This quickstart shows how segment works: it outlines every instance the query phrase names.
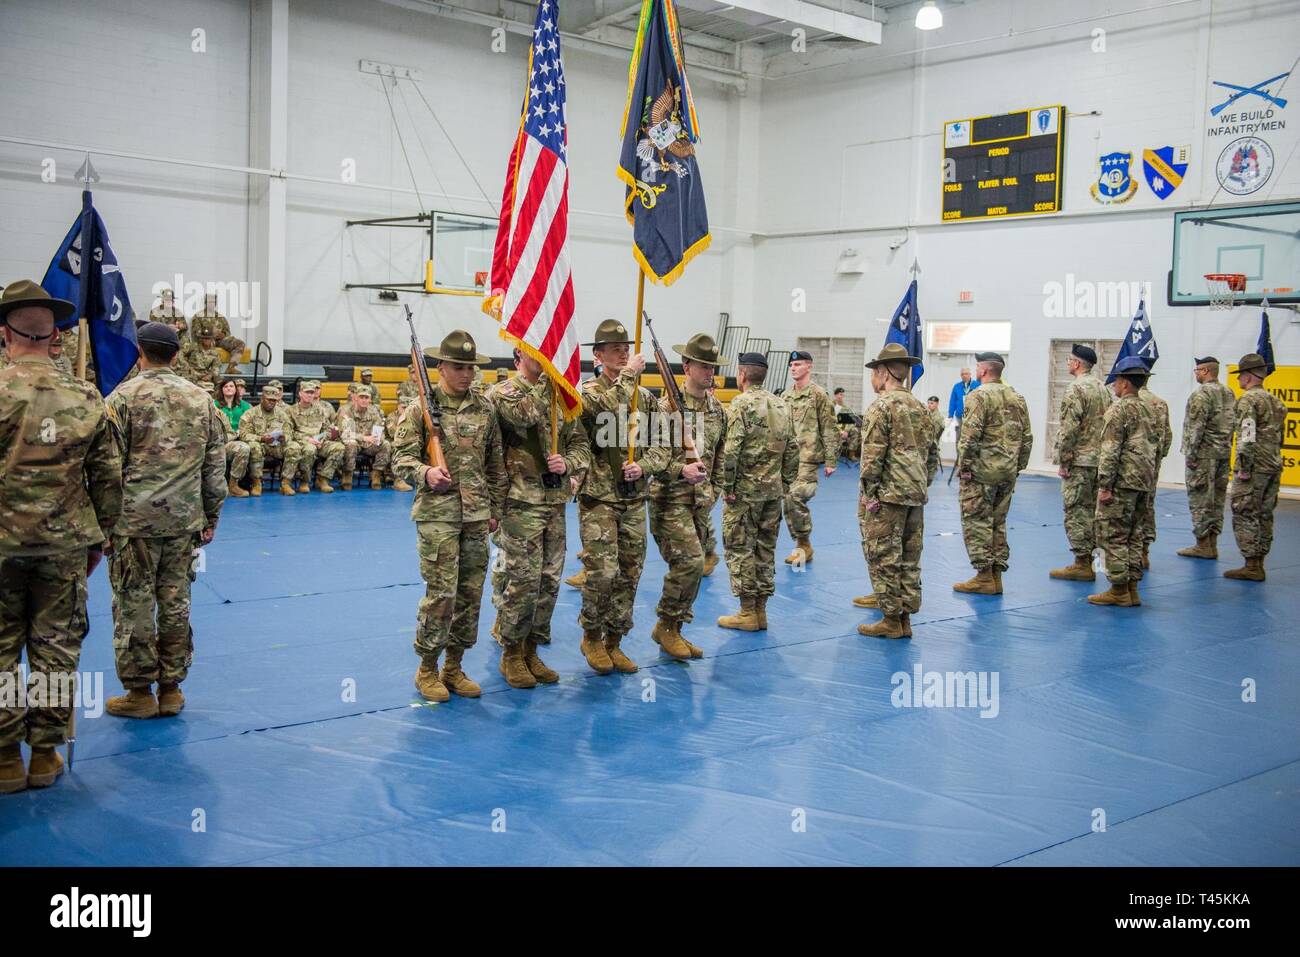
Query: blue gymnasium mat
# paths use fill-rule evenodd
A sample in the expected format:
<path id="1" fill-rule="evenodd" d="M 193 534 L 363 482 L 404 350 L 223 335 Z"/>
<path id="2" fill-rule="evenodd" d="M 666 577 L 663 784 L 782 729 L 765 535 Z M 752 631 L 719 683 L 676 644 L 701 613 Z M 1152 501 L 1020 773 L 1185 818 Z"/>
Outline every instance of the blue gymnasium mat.
<path id="1" fill-rule="evenodd" d="M 664 567 L 651 540 L 628 648 L 643 670 L 632 677 L 592 675 L 577 650 L 579 593 L 563 585 L 546 660 L 562 674 L 560 685 L 513 692 L 496 670 L 490 594 L 484 596 L 479 645 L 465 657 L 467 670 L 485 687 L 482 699 L 425 706 L 412 689 L 415 612 L 421 590 L 408 497 L 391 491 L 230 501 L 194 589 L 195 664 L 181 717 L 147 722 L 81 717 L 75 771 L 51 790 L 0 797 L 0 863 L 113 865 L 748 864 L 1024 865 L 1299 864 L 1300 654 L 1294 621 L 1300 606 L 1300 505 L 1282 503 L 1265 586 L 1220 578 L 1240 556 L 1225 532 L 1218 563 L 1180 559 L 1173 552 L 1193 541 L 1183 494 L 1162 489 L 1156 500 L 1160 533 L 1140 610 L 1092 608 L 1084 599 L 1095 585 L 1051 581 L 1045 571 L 1068 560 L 1057 481 L 1026 476 L 1019 485 L 1009 521 L 1012 561 L 1004 597 L 971 597 L 951 592 L 951 583 L 969 576 L 953 488 L 938 480 L 926 516 L 923 605 L 911 643 L 863 639 L 855 625 L 875 617 L 848 604 L 868 587 L 857 529 L 855 471 L 842 467 L 813 499 L 815 559 L 800 573 L 781 563 L 766 635 L 718 630 L 713 618 L 734 610 L 724 564 L 704 583 L 689 633 L 707 656 L 687 665 L 662 657 L 649 638 Z M 923 673 L 997 675 L 997 696 L 976 707 L 895 707 L 896 682 Z M 80 664 L 114 694 L 108 581 L 101 571 L 91 583 L 91 628 Z M 577 528 L 571 508 L 569 574 L 576 570 Z M 1257 701 L 1241 701 L 1245 679 L 1256 682 Z M 1107 831 L 1093 832 L 1096 809 L 1105 812 Z M 783 529 L 777 561 L 792 545 Z"/>

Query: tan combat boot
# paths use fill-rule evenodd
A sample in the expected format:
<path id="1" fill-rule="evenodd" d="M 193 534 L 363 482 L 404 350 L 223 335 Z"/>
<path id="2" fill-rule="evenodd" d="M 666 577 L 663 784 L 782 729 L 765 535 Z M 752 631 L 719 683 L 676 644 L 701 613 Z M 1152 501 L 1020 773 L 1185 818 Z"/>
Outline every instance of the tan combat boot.
<path id="1" fill-rule="evenodd" d="M 991 568 L 977 569 L 977 574 L 972 578 L 964 582 L 954 583 L 953 591 L 984 595 L 999 595 L 996 578 Z"/>
<path id="2" fill-rule="evenodd" d="M 565 583 L 579 589 L 585 586 L 587 575 L 585 568 L 565 579 Z"/>
<path id="3" fill-rule="evenodd" d="M 1202 559 L 1217 560 L 1218 556 L 1216 538 L 1208 537 L 1202 539 L 1198 539 L 1196 545 L 1177 550 L 1179 556 Z"/>
<path id="4" fill-rule="evenodd" d="M 19 743 L 0 747 L 0 794 L 9 793 L 16 793 L 27 788 L 27 770 L 24 764 Z"/>
<path id="5" fill-rule="evenodd" d="M 423 659 L 415 676 L 415 686 L 422 697 L 431 702 L 440 703 L 449 701 L 450 693 L 440 680 L 436 656 L 430 661 Z"/>
<path id="6" fill-rule="evenodd" d="M 175 716 L 184 708 L 185 702 L 184 696 L 180 689 L 179 684 L 165 684 L 160 682 L 157 699 L 159 716 Z"/>
<path id="7" fill-rule="evenodd" d="M 146 719 L 157 717 L 159 713 L 159 704 L 152 691 L 151 686 L 145 686 L 144 688 L 128 689 L 126 694 L 109 698 L 105 704 L 108 713 L 120 717 Z"/>
<path id="8" fill-rule="evenodd" d="M 720 616 L 717 620 L 717 626 L 724 628 L 752 632 L 760 630 L 761 626 L 756 609 L 756 599 L 752 596 L 740 596 L 740 612 L 736 615 L 728 615 Z"/>
<path id="9" fill-rule="evenodd" d="M 813 557 L 813 549 L 808 538 L 799 538 L 796 542 L 796 546 L 784 561 L 788 564 L 793 564 L 801 562 L 805 564 L 811 561 Z"/>
<path id="10" fill-rule="evenodd" d="M 533 688 L 537 685 L 537 681 L 525 664 L 522 645 L 517 643 L 502 646 L 499 667 L 500 672 L 510 686 L 519 689 Z"/>
<path id="11" fill-rule="evenodd" d="M 384 486 L 383 477 L 383 473 L 377 470 L 371 470 L 369 474 L 369 486 L 371 490 L 382 490 Z"/>
<path id="12" fill-rule="evenodd" d="M 660 618 L 654 627 L 651 634 L 652 639 L 665 653 L 678 660 L 688 660 L 693 657 L 689 647 L 685 643 L 678 630 L 677 622 Z"/>
<path id="13" fill-rule="evenodd" d="M 913 637 L 910 614 L 909 612 L 902 612 L 900 618 L 904 633 L 904 637 L 909 638 Z"/>
<path id="14" fill-rule="evenodd" d="M 635 662 L 626 655 L 620 648 L 621 636 L 607 636 L 604 643 L 604 647 L 614 669 L 624 674 L 634 673 L 638 671 L 638 667 Z"/>
<path id="15" fill-rule="evenodd" d="M 328 479 L 318 475 L 315 482 L 316 490 L 319 492 L 327 494 L 332 494 L 334 490 Z"/>
<path id="16" fill-rule="evenodd" d="M 340 486 L 343 491 L 351 491 L 353 488 L 353 477 L 351 471 L 341 477 L 341 482 Z"/>
<path id="17" fill-rule="evenodd" d="M 560 675 L 546 665 L 537 654 L 537 642 L 531 638 L 525 640 L 523 644 L 523 652 L 525 665 L 529 671 L 538 683 L 547 684 L 558 683 Z"/>
<path id="18" fill-rule="evenodd" d="M 298 494 L 309 494 L 311 491 L 311 486 L 305 478 L 299 480 L 299 483 L 297 489 Z"/>
<path id="19" fill-rule="evenodd" d="M 1091 556 L 1076 554 L 1073 564 L 1062 568 L 1052 569 L 1049 573 L 1050 577 L 1054 579 L 1077 581 L 1095 581 L 1095 574 L 1091 562 Z"/>
<path id="20" fill-rule="evenodd" d="M 870 594 L 856 597 L 852 599 L 852 604 L 857 607 L 864 608 L 879 608 L 878 600 L 874 592 Z"/>
<path id="21" fill-rule="evenodd" d="M 704 556 L 703 577 L 709 577 L 712 573 L 719 562 L 719 556 L 715 553 L 709 553 Z"/>
<path id="22" fill-rule="evenodd" d="M 896 639 L 907 637 L 906 630 L 900 617 L 892 616 L 885 616 L 878 622 L 872 625 L 860 624 L 857 629 L 861 635 Z"/>
<path id="23" fill-rule="evenodd" d="M 413 490 L 412 486 L 400 477 L 394 476 L 393 488 L 400 492 L 409 492 Z"/>
<path id="24" fill-rule="evenodd" d="M 1150 569 L 1149 550 L 1149 544 L 1144 544 L 1142 551 L 1142 565 L 1143 569 Z"/>
<path id="25" fill-rule="evenodd" d="M 1135 580 L 1131 580 L 1128 584 L 1128 589 L 1131 606 L 1137 607 L 1142 605 L 1138 588 L 1138 582 Z"/>
<path id="26" fill-rule="evenodd" d="M 41 788 L 51 786 L 64 769 L 64 761 L 55 748 L 51 747 L 43 748 L 33 748 L 31 760 L 28 770 L 27 783 L 30 788 Z"/>
<path id="27" fill-rule="evenodd" d="M 250 493 L 251 497 L 260 497 L 263 491 L 262 484 L 262 479 L 260 477 L 252 479 Z"/>
<path id="28" fill-rule="evenodd" d="M 992 570 L 995 583 L 996 594 L 999 595 L 1003 594 L 1002 574 L 1003 570 L 995 566 Z"/>
<path id="29" fill-rule="evenodd" d="M 1111 605 L 1119 607 L 1132 607 L 1133 604 L 1128 583 L 1112 584 L 1108 591 L 1088 596 L 1088 602 L 1097 605 Z"/>
<path id="30" fill-rule="evenodd" d="M 702 648 L 694 644 L 681 633 L 681 627 L 682 623 L 677 623 L 677 633 L 681 638 L 683 643 L 690 652 L 691 658 L 696 659 L 702 658 L 704 654 Z"/>
<path id="31" fill-rule="evenodd" d="M 446 649 L 444 664 L 439 676 L 441 681 L 449 691 L 463 697 L 476 698 L 481 695 L 481 687 L 467 676 L 463 671 L 461 666 L 464 649 L 458 646 L 450 646 Z"/>
<path id="32" fill-rule="evenodd" d="M 292 484 L 288 481 L 282 480 L 280 484 L 280 494 L 284 496 L 294 496 L 296 493 Z"/>
<path id="33" fill-rule="evenodd" d="M 760 630 L 766 630 L 768 626 L 766 611 L 766 605 L 769 596 L 764 595 L 755 597 L 755 613 L 759 623 Z"/>
<path id="34" fill-rule="evenodd" d="M 590 667 L 598 674 L 607 675 L 613 671 L 614 666 L 599 633 L 592 631 L 585 631 L 580 645 L 580 649 Z"/>
<path id="35" fill-rule="evenodd" d="M 1266 577 L 1262 557 L 1258 558 L 1247 558 L 1244 567 L 1223 572 L 1225 578 L 1241 580 L 1260 581 L 1265 581 Z"/>
<path id="36" fill-rule="evenodd" d="M 229 497 L 239 498 L 248 497 L 249 493 L 243 490 L 240 486 L 237 480 L 232 478 L 229 482 L 227 491 Z"/>

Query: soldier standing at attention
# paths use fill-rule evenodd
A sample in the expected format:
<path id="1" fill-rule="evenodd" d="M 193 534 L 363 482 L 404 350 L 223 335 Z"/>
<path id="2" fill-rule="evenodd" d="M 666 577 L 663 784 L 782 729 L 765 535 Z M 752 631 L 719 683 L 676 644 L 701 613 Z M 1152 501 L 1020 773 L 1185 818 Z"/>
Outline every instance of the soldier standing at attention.
<path id="1" fill-rule="evenodd" d="M 118 427 L 119 447 L 123 457 L 124 505 L 114 532 L 109 571 L 114 593 L 114 652 L 117 675 L 127 694 L 107 699 L 106 710 L 115 716 L 136 718 L 177 715 L 186 703 L 180 687 L 187 675 L 194 653 L 190 619 L 190 596 L 195 548 L 212 542 L 226 494 L 225 467 L 226 424 L 207 392 L 171 371 L 181 347 L 175 330 L 162 322 L 149 322 L 137 334 L 141 375 L 118 386 L 108 398 L 108 408 Z M 156 699 L 151 686 L 159 684 Z"/>
<path id="2" fill-rule="evenodd" d="M 319 401 L 321 386 L 319 380 L 307 380 L 302 383 L 298 392 L 298 402 L 287 409 L 293 428 L 292 440 L 300 449 L 298 493 L 309 493 L 312 467 L 316 468 L 316 489 L 324 494 L 334 492 L 331 482 L 343 460 L 345 449 L 338 430 L 334 425 L 334 410 Z M 409 487 L 400 490 L 410 491 Z"/>
<path id="3" fill-rule="evenodd" d="M 241 415 L 238 437 L 250 447 L 248 467 L 252 474 L 251 496 L 262 495 L 262 478 L 265 460 L 269 458 L 282 460 L 280 491 L 282 495 L 291 496 L 296 494 L 291 481 L 297 470 L 301 449 L 292 438 L 294 431 L 293 422 L 281 401 L 283 390 L 279 384 L 269 383 L 262 388 L 259 405 Z M 231 483 L 237 483 L 243 477 L 244 471 L 237 462 L 231 471 Z"/>
<path id="4" fill-rule="evenodd" d="M 939 407 L 940 400 L 938 396 L 934 395 L 927 398 L 926 407 L 934 429 L 937 443 L 941 437 L 946 427 L 946 420 Z"/>
<path id="5" fill-rule="evenodd" d="M 559 421 L 557 451 L 552 453 L 551 412 L 554 384 L 538 361 L 516 348 L 515 363 L 518 374 L 493 386 L 488 395 L 497 411 L 504 447 L 504 463 L 510 480 L 496 541 L 500 549 L 493 585 L 498 613 L 493 631 L 503 648 L 499 668 L 511 687 L 526 688 L 558 682 L 559 675 L 543 663 L 537 652 L 538 645 L 550 643 L 551 623 L 565 560 L 566 542 L 566 504 L 571 496 L 569 477 L 590 467 L 591 451 L 587 435 L 579 420 Z"/>
<path id="6" fill-rule="evenodd" d="M 103 547 L 118 520 L 122 504 L 121 461 L 105 405 L 94 386 L 54 369 L 47 350 L 56 322 L 68 319 L 77 309 L 72 303 L 54 299 L 35 282 L 23 280 L 8 285 L 0 297 L 0 323 L 10 363 L 0 373 L 0 669 L 17 688 L 20 660 L 26 648 L 29 677 L 25 701 L 0 703 L 0 794 L 53 785 L 64 765 L 55 749 L 64 742 L 72 703 L 68 698 L 78 666 L 82 641 L 87 631 L 87 579 L 102 557 Z M 25 739 L 32 749 L 30 768 L 24 767 L 20 746 Z"/>
<path id="7" fill-rule="evenodd" d="M 888 343 L 866 367 L 872 369 L 872 386 L 879 397 L 865 412 L 862 433 L 860 493 L 858 515 L 863 547 L 877 604 L 884 617 L 874 625 L 859 624 L 860 634 L 888 638 L 912 638 L 910 615 L 921 610 L 920 560 L 923 546 L 924 507 L 928 500 L 928 487 L 938 470 L 938 438 L 930 414 L 910 390 L 911 368 L 922 360 L 909 355 L 900 343 Z"/>
<path id="8" fill-rule="evenodd" d="M 713 568 L 709 561 L 713 537 L 711 511 L 720 496 L 726 417 L 720 402 L 707 392 L 721 357 L 713 338 L 703 333 L 691 337 L 688 343 L 671 347 L 682 357 L 683 377 L 684 430 L 689 428 L 700 461 L 687 464 L 685 448 L 677 449 L 667 470 L 653 482 L 650 500 L 650 528 L 668 569 L 664 579 L 652 638 L 668 655 L 680 659 L 703 657 L 703 651 L 682 636 L 682 626 L 693 621 L 693 607 L 703 576 Z M 660 400 L 659 411 L 666 418 L 671 416 L 667 397 Z M 671 370 L 663 369 L 661 375 L 672 375 Z"/>
<path id="9" fill-rule="evenodd" d="M 1066 364 L 1073 379 L 1062 400 L 1054 457 L 1062 483 L 1065 531 L 1074 559 L 1074 564 L 1049 571 L 1051 578 L 1078 581 L 1096 581 L 1091 559 L 1096 545 L 1097 455 L 1101 439 L 1104 415 L 1111 402 L 1111 393 L 1099 378 L 1090 373 L 1097 360 L 1096 352 L 1091 347 L 1075 343 Z"/>
<path id="10" fill-rule="evenodd" d="M 435 466 L 430 456 L 430 433 L 420 404 L 410 405 L 397 428 L 395 474 L 416 487 L 411 516 L 416 525 L 421 573 L 427 592 L 420 601 L 414 650 L 422 661 L 415 676 L 416 689 L 427 701 L 446 702 L 452 693 L 477 698 L 482 690 L 462 669 L 463 654 L 476 644 L 481 601 L 488 565 L 488 534 L 496 530 L 504 505 L 508 483 L 497 415 L 490 400 L 470 388 L 476 368 L 491 361 L 478 353 L 471 334 L 456 329 L 443 339 L 438 349 L 426 348 L 423 355 L 438 362 L 439 380 L 429 400 L 438 404 L 444 466 Z M 440 671 L 438 661 L 445 650 L 446 658 Z"/>
<path id="11" fill-rule="evenodd" d="M 1156 446 L 1156 465 L 1157 481 L 1161 463 L 1168 454 L 1172 445 L 1172 432 L 1168 404 L 1144 386 L 1139 392 L 1139 397 L 1147 406 L 1151 417 L 1152 429 L 1150 438 Z M 1155 487 L 1153 483 L 1152 493 L 1148 498 L 1142 518 L 1142 560 L 1143 568 L 1150 568 L 1149 547 L 1156 540 Z"/>
<path id="12" fill-rule="evenodd" d="M 791 412 L 800 448 L 800 465 L 797 481 L 791 485 L 784 503 L 786 523 L 790 534 L 796 541 L 796 547 L 784 561 L 788 564 L 811 561 L 814 555 L 810 540 L 812 528 L 812 516 L 807 504 L 816 494 L 819 467 L 824 465 L 824 473 L 828 478 L 837 468 L 840 437 L 833 405 L 825 390 L 810 381 L 813 362 L 810 352 L 796 350 L 791 353 L 789 364 L 794 386 L 781 397 Z"/>
<path id="13" fill-rule="evenodd" d="M 1234 534 L 1238 547 L 1246 561 L 1244 567 L 1224 572 L 1224 577 L 1243 580 L 1265 581 L 1264 560 L 1271 548 L 1273 536 L 1273 517 L 1277 502 L 1282 468 L 1281 447 L 1287 412 L 1286 406 L 1279 398 L 1263 388 L 1264 380 L 1269 373 L 1266 362 L 1261 355 L 1253 353 L 1242 357 L 1238 365 L 1238 379 L 1242 392 L 1235 405 L 1235 427 L 1237 455 L 1230 494 Z"/>
<path id="14" fill-rule="evenodd" d="M 766 600 L 774 592 L 776 543 L 780 525 L 781 503 L 800 474 L 800 448 L 790 411 L 783 398 L 768 392 L 760 386 L 767 374 L 767 358 L 761 353 L 742 353 L 738 358 L 737 381 L 743 390 L 729 405 L 723 469 L 723 539 L 733 593 L 740 599 L 740 614 L 718 617 L 718 626 L 747 632 L 767 629 Z"/>
<path id="15" fill-rule="evenodd" d="M 648 428 L 632 420 L 630 406 L 634 392 L 638 393 L 638 418 L 657 424 L 655 397 L 636 383 L 646 363 L 643 354 L 630 355 L 631 340 L 623 323 L 612 319 L 599 323 L 591 347 L 602 368 L 600 376 L 582 383 L 583 423 L 592 447 L 592 462 L 579 491 L 579 517 L 586 575 L 582 588 L 583 602 L 579 620 L 583 630 L 581 650 L 590 668 L 599 674 L 636 672 L 637 666 L 621 648 L 621 640 L 633 627 L 633 604 L 646 553 L 646 502 L 648 477 L 666 469 L 673 457 L 673 450 Z M 629 463 L 627 452 L 634 428 L 637 456 Z"/>
<path id="16" fill-rule="evenodd" d="M 952 587 L 959 592 L 987 595 L 1002 594 L 1001 574 L 1009 567 L 1009 552 L 1005 526 L 1018 474 L 1028 465 L 1033 440 L 1026 400 L 1000 380 L 1005 361 L 998 353 L 986 352 L 976 355 L 979 389 L 967 393 L 955 469 L 961 481 L 959 499 L 966 550 L 977 575 Z"/>
<path id="17" fill-rule="evenodd" d="M 1147 499 L 1153 494 L 1156 482 L 1158 445 L 1150 436 L 1156 427 L 1151 409 L 1137 395 L 1148 379 L 1148 369 L 1141 359 L 1130 356 L 1119 360 L 1112 371 L 1112 388 L 1118 400 L 1106 410 L 1098 459 L 1097 541 L 1106 553 L 1107 576 L 1112 586 L 1108 591 L 1088 596 L 1090 604 L 1129 607 L 1140 605 L 1138 582 L 1143 578 L 1142 537 Z"/>
<path id="18" fill-rule="evenodd" d="M 1178 550 L 1179 556 L 1217 560 L 1217 539 L 1222 530 L 1226 495 L 1230 474 L 1230 461 L 1236 399 L 1230 389 L 1218 381 L 1219 363 L 1213 356 L 1195 359 L 1194 377 L 1199 387 L 1192 392 L 1187 402 L 1183 427 L 1182 450 L 1185 460 L 1185 480 L 1196 545 Z"/>

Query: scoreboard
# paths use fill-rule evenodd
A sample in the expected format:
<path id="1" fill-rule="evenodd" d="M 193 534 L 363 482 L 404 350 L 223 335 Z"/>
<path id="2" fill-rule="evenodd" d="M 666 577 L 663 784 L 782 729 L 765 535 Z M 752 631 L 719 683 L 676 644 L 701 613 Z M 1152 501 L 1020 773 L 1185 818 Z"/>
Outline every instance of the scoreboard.
<path id="1" fill-rule="evenodd" d="M 950 121 L 944 126 L 943 200 L 942 221 L 985 219 L 1056 212 L 1060 210 L 1065 108 L 1053 105 L 1000 115 Z"/>

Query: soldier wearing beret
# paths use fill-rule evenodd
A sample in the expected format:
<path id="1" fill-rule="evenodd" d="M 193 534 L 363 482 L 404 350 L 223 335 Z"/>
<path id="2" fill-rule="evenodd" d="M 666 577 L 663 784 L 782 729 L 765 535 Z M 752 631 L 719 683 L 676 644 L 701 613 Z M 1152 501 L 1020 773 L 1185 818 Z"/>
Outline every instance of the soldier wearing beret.
<path id="1" fill-rule="evenodd" d="M 1273 523 L 1282 471 L 1281 446 L 1286 423 L 1287 409 L 1282 401 L 1264 388 L 1264 381 L 1271 371 L 1266 360 L 1260 354 L 1252 353 L 1241 358 L 1237 372 L 1242 392 L 1235 405 L 1235 426 L 1237 456 L 1230 494 L 1234 535 L 1245 562 L 1245 566 L 1224 572 L 1226 578 L 1256 581 L 1265 581 L 1264 559 L 1272 547 Z"/>
<path id="2" fill-rule="evenodd" d="M 1229 484 L 1230 462 L 1236 400 L 1231 390 L 1218 379 L 1220 365 L 1214 356 L 1195 359 L 1194 376 L 1198 386 L 1189 397 L 1186 405 L 1182 441 L 1182 453 L 1185 459 L 1185 482 L 1196 544 L 1179 550 L 1179 556 L 1214 560 L 1218 558 L 1217 539 L 1222 530 L 1227 489 Z"/>
<path id="3" fill-rule="evenodd" d="M 785 519 L 790 534 L 796 543 L 795 549 L 784 559 L 787 564 L 811 561 L 814 553 L 811 545 L 812 517 L 807 504 L 816 494 L 820 467 L 828 478 L 837 468 L 840 436 L 833 403 L 823 388 L 811 381 L 813 362 L 811 353 L 800 350 L 791 351 L 789 366 L 794 385 L 782 397 L 791 412 L 800 448 L 800 465 L 797 481 L 791 485 L 784 502 Z"/>
<path id="4" fill-rule="evenodd" d="M 1111 402 L 1111 393 L 1099 378 L 1091 373 L 1098 359 L 1095 350 L 1086 345 L 1075 343 L 1066 365 L 1073 380 L 1064 394 L 1060 408 L 1054 455 L 1062 485 L 1065 530 L 1070 548 L 1074 555 L 1074 564 L 1049 571 L 1051 578 L 1079 581 L 1095 581 L 1092 558 L 1096 543 L 1095 522 L 1097 490 L 1096 480 L 1097 460 L 1105 412 Z"/>

